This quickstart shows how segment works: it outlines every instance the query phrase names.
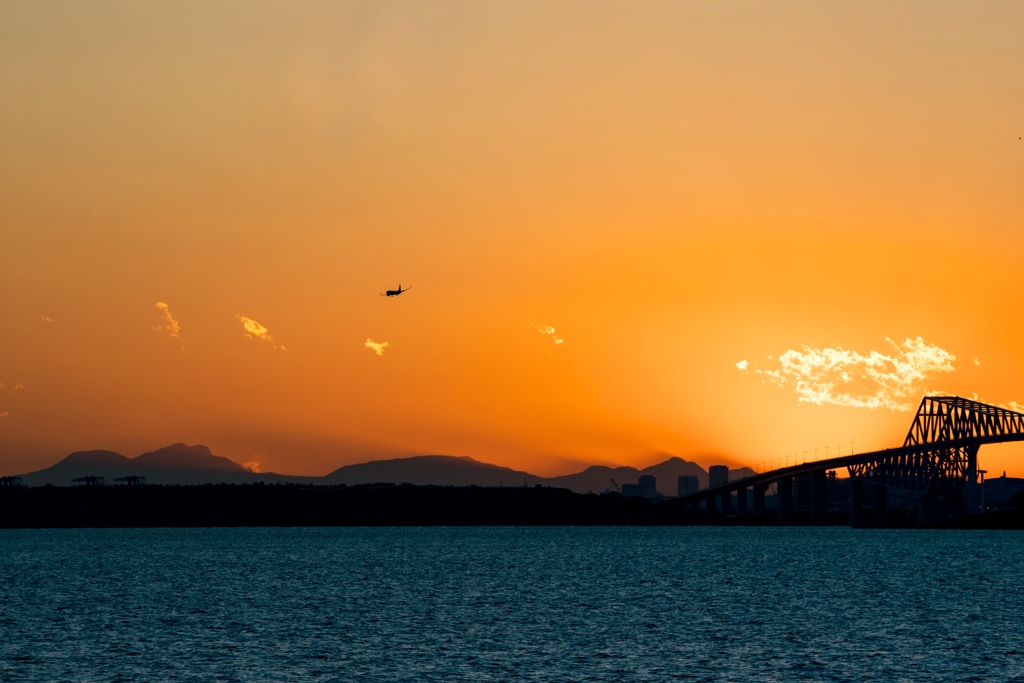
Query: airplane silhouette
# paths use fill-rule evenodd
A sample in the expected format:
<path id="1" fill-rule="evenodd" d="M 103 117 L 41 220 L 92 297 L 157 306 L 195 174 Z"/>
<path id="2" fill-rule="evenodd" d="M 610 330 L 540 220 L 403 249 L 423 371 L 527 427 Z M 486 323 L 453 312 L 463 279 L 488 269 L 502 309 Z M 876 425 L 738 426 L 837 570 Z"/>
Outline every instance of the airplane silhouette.
<path id="1" fill-rule="evenodd" d="M 389 297 L 397 296 L 411 288 L 411 287 L 403 289 L 400 284 L 398 290 L 388 290 L 381 295 Z"/>

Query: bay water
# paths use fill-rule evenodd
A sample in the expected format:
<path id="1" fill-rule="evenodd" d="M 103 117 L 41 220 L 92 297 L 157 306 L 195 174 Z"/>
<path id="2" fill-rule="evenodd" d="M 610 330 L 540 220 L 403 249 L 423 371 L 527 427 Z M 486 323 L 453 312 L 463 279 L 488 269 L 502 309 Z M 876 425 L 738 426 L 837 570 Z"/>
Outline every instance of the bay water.
<path id="1" fill-rule="evenodd" d="M 628 527 L 429 527 L 421 528 L 265 528 L 0 530 L 0 680 L 7 682 L 191 681 L 202 682 L 364 681 L 1024 681 L 1024 533 L 1011 531 L 855 530 L 846 528 Z"/>

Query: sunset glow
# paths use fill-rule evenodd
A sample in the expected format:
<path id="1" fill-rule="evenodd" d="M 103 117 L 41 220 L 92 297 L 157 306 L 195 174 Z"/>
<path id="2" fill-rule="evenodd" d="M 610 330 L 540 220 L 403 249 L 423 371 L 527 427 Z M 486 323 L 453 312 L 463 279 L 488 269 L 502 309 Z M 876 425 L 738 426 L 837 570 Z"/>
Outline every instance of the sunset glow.
<path id="1" fill-rule="evenodd" d="M 109 449 L 131 456 L 177 442 L 199 445 L 264 472 L 324 474 L 345 464 L 420 454 L 464 455 L 549 477 L 600 464 L 647 466 L 674 454 L 703 464 L 751 465 L 828 446 L 865 451 L 901 443 L 923 394 L 954 394 L 1009 407 L 1024 405 L 1024 296 L 1020 278 L 1024 227 L 1024 4 L 1013 2 L 485 2 L 0 2 L 0 140 L 0 246 L 5 259 L 0 279 L 0 475 L 46 468 L 73 450 Z M 1024 445 L 980 450 L 984 468 L 1024 477 Z"/>

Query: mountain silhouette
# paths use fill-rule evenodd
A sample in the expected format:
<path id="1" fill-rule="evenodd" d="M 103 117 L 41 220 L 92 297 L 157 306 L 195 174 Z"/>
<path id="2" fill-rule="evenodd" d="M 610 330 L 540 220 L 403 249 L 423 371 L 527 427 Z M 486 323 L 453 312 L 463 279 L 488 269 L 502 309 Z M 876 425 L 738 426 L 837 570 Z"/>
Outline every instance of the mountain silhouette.
<path id="1" fill-rule="evenodd" d="M 708 474 L 699 464 L 676 457 L 671 457 L 664 462 L 641 469 L 627 466 L 618 467 L 592 466 L 580 473 L 556 477 L 546 480 L 550 485 L 567 488 L 579 493 L 593 492 L 597 493 L 612 489 L 612 480 L 620 486 L 624 484 L 635 484 L 641 475 L 655 476 L 657 491 L 663 495 L 674 496 L 678 493 L 678 476 L 697 476 L 701 488 L 706 487 L 708 482 Z"/>
<path id="2" fill-rule="evenodd" d="M 419 485 L 490 486 L 519 486 L 546 483 L 543 478 L 521 471 L 481 462 L 466 456 L 424 455 L 411 457 L 369 462 L 345 466 L 323 477 L 321 483 L 354 485 L 386 482 L 399 484 L 406 483 Z"/>
<path id="3" fill-rule="evenodd" d="M 90 476 L 103 477 L 109 485 L 117 478 L 132 476 L 145 477 L 149 484 L 192 485 L 226 483 L 240 484 L 256 482 L 351 486 L 378 483 L 448 486 L 516 487 L 540 485 L 568 489 L 577 493 L 600 493 L 612 489 L 612 479 L 619 485 L 636 483 L 641 474 L 655 476 L 657 489 L 663 495 L 676 496 L 679 475 L 697 476 L 701 488 L 707 486 L 708 474 L 699 464 L 677 457 L 670 457 L 665 461 L 645 468 L 592 466 L 578 473 L 548 478 L 536 476 L 527 472 L 482 462 L 467 456 L 427 455 L 368 462 L 344 466 L 322 477 L 294 476 L 271 473 L 253 473 L 226 457 L 214 455 L 207 446 L 177 443 L 131 458 L 106 450 L 74 452 L 49 468 L 19 475 L 28 486 L 71 486 L 75 478 Z M 730 471 L 730 480 L 754 474 L 748 467 Z"/>
<path id="4" fill-rule="evenodd" d="M 619 486 L 625 483 L 635 484 L 642 472 L 634 467 L 626 466 L 617 467 L 599 466 L 592 466 L 579 473 L 554 477 L 547 480 L 547 484 L 556 487 L 569 489 L 579 493 L 585 493 L 589 492 L 598 493 L 613 489 L 612 480 Z M 663 486 L 662 482 L 657 482 L 659 487 Z"/>
<path id="5" fill-rule="evenodd" d="M 190 446 L 178 443 L 131 459 L 115 452 L 103 450 L 75 452 L 49 468 L 21 475 L 22 480 L 29 486 L 40 486 L 48 484 L 59 486 L 70 486 L 75 478 L 89 476 L 103 477 L 107 484 L 112 484 L 114 479 L 127 476 L 144 476 L 148 483 L 192 485 L 210 483 L 250 483 L 261 479 L 240 465 L 224 457 L 213 455 L 206 446 Z M 266 475 L 263 480 L 273 480 L 276 475 Z"/>
<path id="6" fill-rule="evenodd" d="M 103 476 L 107 478 L 108 484 L 114 478 L 128 475 L 131 469 L 131 459 L 109 450 L 92 450 L 73 452 L 51 467 L 37 472 L 21 475 L 23 482 L 30 486 L 37 486 L 52 483 L 56 485 L 69 486 L 74 478 L 89 476 Z"/>
<path id="7" fill-rule="evenodd" d="M 225 457 L 213 455 L 208 447 L 202 445 L 188 446 L 182 443 L 177 443 L 157 450 L 142 454 L 131 460 L 135 466 L 152 470 L 157 469 L 190 469 L 223 472 L 242 473 L 249 473 L 244 467 Z"/>

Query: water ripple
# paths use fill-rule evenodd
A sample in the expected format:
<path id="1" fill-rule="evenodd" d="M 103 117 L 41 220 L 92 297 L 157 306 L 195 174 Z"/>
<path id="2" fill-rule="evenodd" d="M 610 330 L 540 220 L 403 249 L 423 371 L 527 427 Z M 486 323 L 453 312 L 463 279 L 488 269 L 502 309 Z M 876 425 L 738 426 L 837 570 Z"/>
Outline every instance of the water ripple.
<path id="1" fill-rule="evenodd" d="M 298 529 L 0 530 L 0 679 L 6 681 L 193 681 L 197 682 L 330 681 L 912 681 L 1024 681 L 1024 652 L 1017 625 L 1024 606 L 1017 587 L 1024 551 L 1018 532 L 751 528 L 322 528 Z"/>

